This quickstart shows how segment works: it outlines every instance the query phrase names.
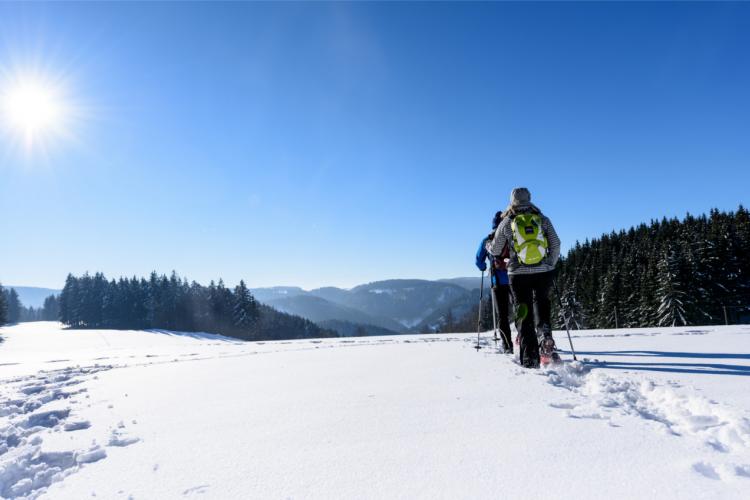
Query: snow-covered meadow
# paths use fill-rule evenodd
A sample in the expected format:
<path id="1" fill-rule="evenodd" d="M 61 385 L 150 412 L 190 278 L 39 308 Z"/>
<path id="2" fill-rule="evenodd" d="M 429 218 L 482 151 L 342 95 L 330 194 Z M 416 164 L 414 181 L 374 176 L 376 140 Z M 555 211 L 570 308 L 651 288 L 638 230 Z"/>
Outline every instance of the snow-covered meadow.
<path id="1" fill-rule="evenodd" d="M 476 334 L 453 334 L 248 343 L 212 335 L 148 331 L 64 331 L 57 323 L 25 323 L 0 330 L 0 497 L 57 499 L 288 498 L 747 498 L 750 491 L 750 326 L 667 328 L 574 332 L 575 346 L 582 361 L 547 370 L 526 371 L 488 345 L 476 352 Z M 558 346 L 567 347 L 565 335 L 557 332 Z"/>

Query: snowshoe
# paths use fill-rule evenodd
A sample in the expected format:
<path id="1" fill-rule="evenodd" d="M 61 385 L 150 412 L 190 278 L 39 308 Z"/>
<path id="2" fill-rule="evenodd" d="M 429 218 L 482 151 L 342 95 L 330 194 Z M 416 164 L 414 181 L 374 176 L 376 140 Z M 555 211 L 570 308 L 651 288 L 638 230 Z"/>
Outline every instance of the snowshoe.
<path id="1" fill-rule="evenodd" d="M 553 364 L 558 364 L 562 362 L 562 361 L 559 355 L 556 351 L 556 346 L 554 340 L 550 334 L 549 336 L 545 336 L 540 345 L 540 362 L 542 366 Z"/>

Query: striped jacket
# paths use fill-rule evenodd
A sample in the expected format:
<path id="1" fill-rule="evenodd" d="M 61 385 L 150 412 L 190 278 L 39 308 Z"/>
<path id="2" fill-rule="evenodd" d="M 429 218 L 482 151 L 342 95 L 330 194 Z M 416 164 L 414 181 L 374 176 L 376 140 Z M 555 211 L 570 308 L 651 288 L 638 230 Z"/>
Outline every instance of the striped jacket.
<path id="1" fill-rule="evenodd" d="M 508 275 L 529 274 L 546 272 L 554 270 L 560 254 L 560 240 L 550 220 L 544 215 L 540 214 L 542 221 L 542 229 L 548 241 L 548 253 L 546 258 L 539 264 L 532 266 L 527 266 L 519 262 L 513 246 L 513 235 L 511 226 L 512 216 L 504 217 L 497 229 L 493 240 L 487 244 L 487 251 L 494 256 L 500 255 L 507 244 L 510 251 L 510 259 L 508 265 Z M 518 210 L 522 213 L 526 210 Z"/>

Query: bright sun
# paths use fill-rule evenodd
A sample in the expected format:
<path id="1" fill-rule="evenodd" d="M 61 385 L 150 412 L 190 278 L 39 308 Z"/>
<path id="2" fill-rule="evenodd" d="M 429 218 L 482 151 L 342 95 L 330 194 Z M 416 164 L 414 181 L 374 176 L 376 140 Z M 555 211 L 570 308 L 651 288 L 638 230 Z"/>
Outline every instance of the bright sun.
<path id="1" fill-rule="evenodd" d="M 65 106 L 62 98 L 53 86 L 42 81 L 33 79 L 20 79 L 5 86 L 0 91 L 0 120 L 8 131 L 13 133 L 22 140 L 26 148 L 30 149 L 37 143 L 64 132 L 66 113 Z"/>

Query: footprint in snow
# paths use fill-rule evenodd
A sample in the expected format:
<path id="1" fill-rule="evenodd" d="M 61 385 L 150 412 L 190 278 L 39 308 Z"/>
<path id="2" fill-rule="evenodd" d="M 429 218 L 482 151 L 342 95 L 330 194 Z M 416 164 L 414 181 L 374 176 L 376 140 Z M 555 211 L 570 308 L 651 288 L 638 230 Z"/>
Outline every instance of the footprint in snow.
<path id="1" fill-rule="evenodd" d="M 203 484 L 205 485 L 201 485 L 189 488 L 183 491 L 182 496 L 186 496 L 194 494 L 202 494 L 206 492 L 206 490 L 211 486 L 208 484 Z"/>
<path id="2" fill-rule="evenodd" d="M 87 429 L 91 427 L 90 421 L 77 421 L 75 422 L 69 422 L 63 425 L 63 431 L 69 432 Z"/>
<path id="3" fill-rule="evenodd" d="M 562 409 L 573 409 L 577 406 L 576 405 L 569 403 L 550 403 L 549 406 L 553 408 Z"/>
<path id="4" fill-rule="evenodd" d="M 90 427 L 89 421 L 68 421 L 75 403 L 74 395 L 86 392 L 85 389 L 71 390 L 71 386 L 80 384 L 100 371 L 109 370 L 113 366 L 97 365 L 92 367 L 71 367 L 59 370 L 45 370 L 33 375 L 3 381 L 3 394 L 0 398 L 0 477 L 0 498 L 36 498 L 44 493 L 53 482 L 58 482 L 88 464 L 106 458 L 106 451 L 99 445 L 84 450 L 44 451 L 42 435 L 50 430 L 72 432 Z M 45 411 L 46 404 L 67 400 L 70 404 L 66 407 Z"/>
<path id="5" fill-rule="evenodd" d="M 712 465 L 705 462 L 700 462 L 693 464 L 692 468 L 696 472 L 702 475 L 707 478 L 715 480 L 720 480 L 720 476 Z"/>

